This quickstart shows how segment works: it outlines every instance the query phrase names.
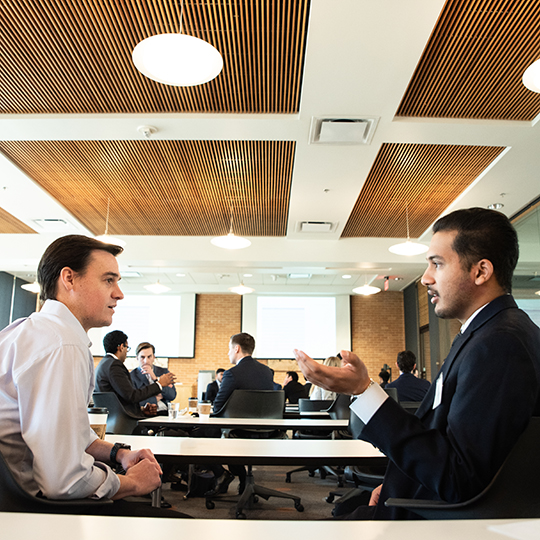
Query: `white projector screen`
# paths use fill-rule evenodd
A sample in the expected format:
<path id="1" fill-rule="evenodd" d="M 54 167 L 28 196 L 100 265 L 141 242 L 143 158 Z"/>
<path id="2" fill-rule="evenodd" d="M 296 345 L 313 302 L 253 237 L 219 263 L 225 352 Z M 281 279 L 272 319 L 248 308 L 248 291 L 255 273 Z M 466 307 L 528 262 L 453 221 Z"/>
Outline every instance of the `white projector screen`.
<path id="1" fill-rule="evenodd" d="M 183 357 L 194 358 L 195 329 L 195 294 L 185 294 L 172 296 L 142 295 L 131 295 L 126 296 L 116 307 L 111 326 L 102 328 L 90 329 L 89 336 L 92 343 L 91 351 L 94 356 L 102 356 L 106 353 L 103 348 L 103 339 L 106 334 L 114 330 L 120 330 L 127 334 L 131 350 L 128 356 L 134 356 L 136 346 L 143 341 L 152 343 L 156 349 L 156 356 L 170 358 Z"/>
<path id="2" fill-rule="evenodd" d="M 242 331 L 252 335 L 256 342 L 255 357 L 263 359 L 284 359 L 293 358 L 293 348 L 302 349 L 313 358 L 322 359 L 334 355 L 342 349 L 350 350 L 351 344 L 350 317 L 350 299 L 349 295 L 337 296 L 266 296 L 251 295 L 242 297 Z"/>

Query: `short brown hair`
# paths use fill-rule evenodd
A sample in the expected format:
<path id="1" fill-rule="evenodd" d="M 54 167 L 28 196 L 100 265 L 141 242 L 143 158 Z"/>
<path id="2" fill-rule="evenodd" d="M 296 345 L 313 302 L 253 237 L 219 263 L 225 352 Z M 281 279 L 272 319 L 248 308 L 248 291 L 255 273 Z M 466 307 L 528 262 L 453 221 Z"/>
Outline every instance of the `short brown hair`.
<path id="1" fill-rule="evenodd" d="M 141 342 L 136 348 L 136 353 L 137 357 L 140 351 L 145 349 L 150 348 L 152 349 L 154 356 L 155 354 L 155 348 L 151 343 L 147 342 Z"/>
<path id="2" fill-rule="evenodd" d="M 233 345 L 239 345 L 242 351 L 250 356 L 252 354 L 255 348 L 255 339 L 250 335 L 246 333 L 239 333 L 231 336 L 230 341 Z"/>
<path id="3" fill-rule="evenodd" d="M 40 298 L 42 302 L 49 299 L 56 299 L 58 279 L 63 268 L 68 267 L 80 274 L 84 274 L 88 266 L 91 254 L 95 250 L 101 250 L 110 253 L 115 257 L 123 252 L 123 248 L 119 246 L 105 243 L 95 239 L 81 235 L 67 235 L 56 240 L 47 247 L 38 265 L 37 277 L 41 291 Z"/>

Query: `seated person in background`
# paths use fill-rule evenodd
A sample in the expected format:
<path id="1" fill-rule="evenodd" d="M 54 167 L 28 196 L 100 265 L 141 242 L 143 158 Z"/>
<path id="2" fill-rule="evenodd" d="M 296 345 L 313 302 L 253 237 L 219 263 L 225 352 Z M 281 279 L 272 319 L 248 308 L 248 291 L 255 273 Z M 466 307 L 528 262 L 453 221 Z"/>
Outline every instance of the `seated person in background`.
<path id="1" fill-rule="evenodd" d="M 338 395 L 334 392 L 323 389 L 313 384 L 310 389 L 310 400 L 335 400 Z M 330 356 L 324 360 L 323 365 L 327 366 L 336 367 L 341 367 L 342 363 L 340 358 L 337 356 Z"/>
<path id="2" fill-rule="evenodd" d="M 155 347 L 146 341 L 138 345 L 136 349 L 137 358 L 139 362 L 139 367 L 132 370 L 130 373 L 131 380 L 134 388 L 139 389 L 144 388 L 156 382 L 164 374 L 169 373 L 168 369 L 154 365 L 155 357 Z M 171 384 L 164 386 L 161 392 L 140 401 L 140 406 L 144 407 L 149 403 L 157 405 L 157 415 L 168 415 L 168 404 L 174 400 L 177 394 L 175 386 L 172 382 Z"/>
<path id="3" fill-rule="evenodd" d="M 274 381 L 273 382 L 274 390 L 282 390 L 282 385 Z M 274 370 L 270 368 L 272 372 L 273 378 L 275 375 L 275 374 Z"/>
<path id="4" fill-rule="evenodd" d="M 215 380 L 208 384 L 206 389 L 205 396 L 206 401 L 213 403 L 218 393 L 222 380 L 225 369 L 221 368 L 217 368 L 216 373 Z"/>
<path id="5" fill-rule="evenodd" d="M 416 368 L 416 357 L 412 351 L 400 351 L 397 356 L 397 360 L 396 364 L 400 372 L 400 376 L 394 381 L 386 385 L 386 388 L 393 388 L 397 389 L 399 401 L 422 401 L 430 386 L 429 381 L 417 377 L 412 373 Z"/>
<path id="6" fill-rule="evenodd" d="M 106 354 L 97 367 L 95 375 L 95 390 L 101 392 L 112 392 L 116 393 L 126 412 L 134 418 L 142 418 L 146 416 L 155 416 L 157 412 L 157 404 L 148 403 L 142 408 L 139 403 L 148 398 L 162 393 L 164 387 L 174 383 L 174 376 L 171 372 L 163 374 L 153 383 L 143 388 L 138 389 L 133 386 L 129 372 L 124 364 L 129 348 L 126 334 L 118 330 L 108 333 L 104 338 L 103 343 Z"/>
<path id="7" fill-rule="evenodd" d="M 287 371 L 283 384 L 283 389 L 285 393 L 286 400 L 291 404 L 298 404 L 299 398 L 307 398 L 309 393 L 309 388 L 306 389 L 299 381 L 298 373 L 294 371 Z"/>
<path id="8" fill-rule="evenodd" d="M 255 348 L 255 339 L 247 333 L 240 333 L 230 337 L 228 357 L 233 367 L 224 372 L 220 389 L 214 401 L 214 412 L 218 413 L 225 404 L 235 389 L 258 390 L 273 390 L 273 373 L 271 369 L 254 359 L 251 355 Z M 226 493 L 229 485 L 236 475 L 239 479 L 238 493 L 242 493 L 245 487 L 246 472 L 243 465 L 229 465 L 230 472 L 225 470 L 221 465 L 211 466 L 211 468 L 216 478 L 216 484 L 213 491 L 217 493 Z"/>
<path id="9" fill-rule="evenodd" d="M 390 372 L 385 369 L 382 369 L 379 373 L 378 378 L 379 376 L 379 384 L 381 388 L 385 388 L 388 384 L 390 379 Z"/>

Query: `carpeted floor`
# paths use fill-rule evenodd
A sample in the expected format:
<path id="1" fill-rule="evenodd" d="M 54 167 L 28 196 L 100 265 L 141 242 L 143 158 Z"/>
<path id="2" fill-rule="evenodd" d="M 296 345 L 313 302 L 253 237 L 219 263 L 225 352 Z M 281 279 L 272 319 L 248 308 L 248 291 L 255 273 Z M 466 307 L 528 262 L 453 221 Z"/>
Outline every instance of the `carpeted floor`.
<path id="1" fill-rule="evenodd" d="M 271 497 L 268 501 L 262 499 L 251 509 L 245 509 L 246 519 L 269 520 L 317 520 L 330 519 L 334 505 L 324 501 L 330 491 L 336 490 L 343 493 L 354 486 L 348 484 L 343 488 L 337 488 L 337 480 L 329 475 L 323 481 L 317 472 L 313 478 L 309 476 L 307 471 L 300 472 L 293 474 L 291 483 L 285 483 L 286 473 L 292 468 L 273 466 L 262 466 L 253 468 L 256 483 L 268 488 L 299 496 L 304 507 L 303 513 L 296 511 L 292 500 Z M 196 518 L 215 519 L 235 519 L 234 503 L 216 500 L 214 509 L 210 510 L 206 508 L 204 497 L 200 497 L 184 499 L 185 491 L 174 491 L 170 489 L 170 484 L 165 484 L 163 491 L 163 497 L 170 503 L 174 509 Z M 235 479 L 229 487 L 228 495 L 236 495 L 239 482 Z"/>

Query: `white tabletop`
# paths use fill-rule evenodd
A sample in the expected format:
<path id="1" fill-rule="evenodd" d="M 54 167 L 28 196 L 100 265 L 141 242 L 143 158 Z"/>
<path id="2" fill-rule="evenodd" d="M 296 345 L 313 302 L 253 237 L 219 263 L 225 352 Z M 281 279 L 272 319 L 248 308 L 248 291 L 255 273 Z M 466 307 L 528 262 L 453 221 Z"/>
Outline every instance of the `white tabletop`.
<path id="1" fill-rule="evenodd" d="M 148 448 L 162 461 L 174 461 L 180 463 L 209 463 L 214 462 L 239 463 L 257 465 L 320 464 L 337 465 L 384 464 L 386 460 L 384 454 L 367 442 L 358 440 L 323 440 L 212 438 L 164 437 L 155 437 L 128 435 L 107 435 L 106 440 L 110 442 L 121 442 L 130 445 L 133 450 Z"/>
<path id="2" fill-rule="evenodd" d="M 327 540 L 331 538 L 340 538 L 370 540 L 380 540 L 384 538 L 398 538 L 402 540 L 454 540 L 458 538 L 465 540 L 508 540 L 509 536 L 498 533 L 494 529 L 511 532 L 513 528 L 522 529 L 521 536 L 512 536 L 521 540 L 535 540 L 540 537 L 540 520 L 495 520 L 386 522 L 382 521 L 279 521 L 188 519 L 179 522 L 175 519 L 111 517 L 41 514 L 0 513 L 3 537 L 21 540 L 61 540 L 69 538 L 79 540 L 117 540 L 124 537 L 133 540 L 148 540 L 157 534 L 164 538 L 197 538 L 203 537 L 231 540 L 254 538 L 258 540 L 273 540 L 286 537 L 298 538 L 303 537 L 312 540 Z"/>
<path id="3" fill-rule="evenodd" d="M 138 423 L 147 427 L 154 426 L 173 427 L 191 427 L 204 426 L 220 428 L 255 428 L 260 427 L 264 428 L 288 430 L 292 429 L 296 430 L 300 429 L 311 430 L 318 429 L 341 430 L 346 430 L 348 425 L 348 419 L 331 420 L 325 412 L 321 418 L 296 418 L 276 419 L 246 418 L 230 418 L 212 417 L 204 419 L 199 417 L 194 417 L 188 414 L 173 419 L 166 416 L 158 416 L 141 420 Z"/>

